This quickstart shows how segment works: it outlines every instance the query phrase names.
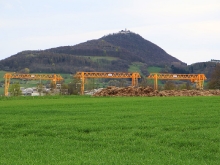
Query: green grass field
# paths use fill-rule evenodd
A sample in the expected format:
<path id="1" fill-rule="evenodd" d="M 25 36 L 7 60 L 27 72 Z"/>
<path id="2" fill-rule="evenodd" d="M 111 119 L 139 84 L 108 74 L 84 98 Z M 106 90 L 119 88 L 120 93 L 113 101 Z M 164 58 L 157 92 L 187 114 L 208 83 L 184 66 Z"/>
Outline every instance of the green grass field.
<path id="1" fill-rule="evenodd" d="M 220 97 L 171 97 L 167 98 L 133 97 L 107 97 L 99 98 L 80 96 L 55 96 L 53 97 L 22 97 L 12 98 L 0 97 L 0 156 L 1 154 L 0 164 L 83 164 L 166 164 L 198 164 L 200 165 L 211 164 L 215 165 L 220 163 Z"/>

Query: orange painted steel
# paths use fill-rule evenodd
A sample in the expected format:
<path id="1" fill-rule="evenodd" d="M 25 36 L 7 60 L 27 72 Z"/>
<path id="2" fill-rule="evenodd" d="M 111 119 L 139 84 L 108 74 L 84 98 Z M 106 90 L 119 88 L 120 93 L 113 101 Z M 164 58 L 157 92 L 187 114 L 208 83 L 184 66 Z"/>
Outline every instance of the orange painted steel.
<path id="1" fill-rule="evenodd" d="M 138 84 L 138 78 L 141 78 L 140 74 L 136 72 L 132 73 L 122 72 L 78 72 L 73 76 L 76 78 L 80 78 L 81 80 L 81 92 L 82 96 L 84 94 L 84 90 L 85 78 L 131 78 L 132 80 L 132 86 L 137 86 Z"/>
<path id="2" fill-rule="evenodd" d="M 55 84 L 57 84 L 55 83 L 63 80 L 63 79 L 61 75 L 57 74 L 29 74 L 13 73 L 7 73 L 4 75 L 5 81 L 5 96 L 8 96 L 8 91 L 10 83 L 10 79 L 21 79 L 38 80 L 50 80 Z"/>
<path id="3" fill-rule="evenodd" d="M 154 79 L 154 89 L 157 90 L 158 90 L 158 80 L 189 80 L 193 83 L 196 83 L 196 87 L 200 89 L 203 89 L 204 81 L 205 80 L 207 79 L 205 75 L 203 74 L 176 74 L 160 73 L 150 73 L 150 75 L 146 78 L 150 79 Z"/>

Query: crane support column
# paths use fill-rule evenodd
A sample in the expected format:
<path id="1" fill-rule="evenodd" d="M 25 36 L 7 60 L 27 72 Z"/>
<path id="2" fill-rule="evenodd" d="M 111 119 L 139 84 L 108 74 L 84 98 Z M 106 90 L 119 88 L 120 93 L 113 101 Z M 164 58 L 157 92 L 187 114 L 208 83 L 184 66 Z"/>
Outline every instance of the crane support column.
<path id="1" fill-rule="evenodd" d="M 154 79 L 154 89 L 157 90 L 158 90 L 158 78 L 157 74 L 155 74 Z"/>
<path id="2" fill-rule="evenodd" d="M 135 73 L 132 73 L 132 86 L 134 86 L 134 87 L 138 85 L 138 82 L 139 74 Z"/>
<path id="3" fill-rule="evenodd" d="M 198 80 L 197 85 L 198 90 L 199 89 L 203 89 L 203 86 L 205 78 L 204 74 L 200 74 L 199 73 L 198 78 L 197 82 Z"/>
<path id="4" fill-rule="evenodd" d="M 84 87 L 85 79 L 84 72 L 82 72 L 81 75 L 81 95 L 84 95 Z"/>
<path id="5" fill-rule="evenodd" d="M 5 77 L 5 92 L 4 90 L 5 96 L 8 96 L 8 92 L 10 84 L 10 80 L 11 74 L 10 73 L 6 73 L 4 77 Z"/>
<path id="6" fill-rule="evenodd" d="M 57 78 L 57 76 L 56 75 L 52 76 L 55 77 L 53 79 L 53 83 L 56 84 Z"/>

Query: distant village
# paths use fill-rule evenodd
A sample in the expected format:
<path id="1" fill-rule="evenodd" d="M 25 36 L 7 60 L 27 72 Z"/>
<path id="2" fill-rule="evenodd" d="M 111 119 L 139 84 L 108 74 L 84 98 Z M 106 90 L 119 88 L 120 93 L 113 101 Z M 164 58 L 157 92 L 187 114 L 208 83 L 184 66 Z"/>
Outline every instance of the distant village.
<path id="1" fill-rule="evenodd" d="M 62 94 L 68 94 L 68 90 L 61 89 L 61 84 L 56 84 L 56 88 L 54 89 L 48 88 L 45 86 L 40 87 L 42 88 L 35 87 L 31 87 L 27 88 L 23 87 L 20 87 L 21 92 L 23 96 L 42 96 L 50 94 L 51 95 L 58 94 L 62 92 Z"/>
<path id="2" fill-rule="evenodd" d="M 57 84 L 56 89 L 47 88 L 46 86 L 42 86 L 42 88 L 40 89 L 36 87 L 27 88 L 23 87 L 20 87 L 21 93 L 22 91 L 22 96 L 38 96 L 53 95 L 60 94 L 64 95 L 68 95 L 68 89 L 61 89 L 61 84 Z M 97 88 L 99 89 L 95 89 L 84 91 L 85 96 L 86 95 L 92 95 L 97 92 L 98 92 L 104 88 Z"/>

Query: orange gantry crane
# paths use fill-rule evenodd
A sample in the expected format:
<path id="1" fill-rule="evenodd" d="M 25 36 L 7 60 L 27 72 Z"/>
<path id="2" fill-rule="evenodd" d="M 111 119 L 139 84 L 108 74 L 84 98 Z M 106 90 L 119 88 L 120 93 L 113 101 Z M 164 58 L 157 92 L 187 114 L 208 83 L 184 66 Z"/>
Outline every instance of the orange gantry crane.
<path id="1" fill-rule="evenodd" d="M 120 72 L 78 72 L 73 76 L 76 78 L 80 78 L 81 80 L 81 93 L 83 96 L 84 92 L 84 88 L 85 78 L 131 78 L 132 80 L 132 86 L 137 86 L 138 84 L 138 78 L 141 78 L 140 74 L 136 72 L 132 73 Z"/>
<path id="2" fill-rule="evenodd" d="M 58 82 L 63 80 L 62 76 L 58 74 L 29 74 L 13 73 L 7 73 L 4 75 L 5 81 L 5 96 L 8 96 L 8 91 L 10 83 L 10 79 L 21 79 L 38 80 L 51 80 L 55 85 Z"/>
<path id="3" fill-rule="evenodd" d="M 154 79 L 154 89 L 157 90 L 158 90 L 158 80 L 189 80 L 193 83 L 196 83 L 196 87 L 199 89 L 203 89 L 204 81 L 205 80 L 207 79 L 204 74 L 174 74 L 158 73 L 150 73 L 150 75 L 146 78 L 150 79 Z"/>

